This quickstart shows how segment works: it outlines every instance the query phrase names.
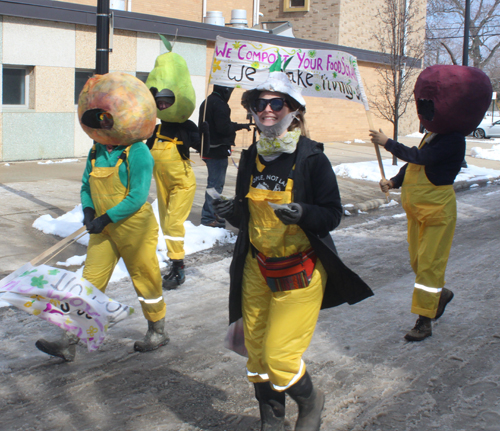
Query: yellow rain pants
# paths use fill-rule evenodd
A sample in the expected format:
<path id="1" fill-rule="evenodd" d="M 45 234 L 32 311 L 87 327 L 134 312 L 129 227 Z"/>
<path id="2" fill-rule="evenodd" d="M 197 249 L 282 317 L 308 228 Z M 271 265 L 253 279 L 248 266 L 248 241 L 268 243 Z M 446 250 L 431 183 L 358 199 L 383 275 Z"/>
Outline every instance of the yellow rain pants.
<path id="1" fill-rule="evenodd" d="M 156 139 L 151 151 L 155 162 L 154 171 L 157 193 L 160 223 L 167 247 L 167 256 L 171 259 L 179 260 L 185 258 L 184 242 L 185 231 L 184 224 L 188 217 L 193 203 L 196 189 L 196 180 L 189 160 L 183 160 L 176 146 L 183 143 L 160 134 L 161 128 L 159 126 Z"/>
<path id="2" fill-rule="evenodd" d="M 102 233 L 90 235 L 83 277 L 104 293 L 113 271 L 120 257 L 122 257 L 130 275 L 145 317 L 148 321 L 155 322 L 166 316 L 166 305 L 163 298 L 161 274 L 156 253 L 158 226 L 151 206 L 147 201 L 139 210 L 130 216 L 115 223 L 108 224 Z M 122 162 L 121 157 L 115 167 L 95 167 L 95 160 L 92 160 L 92 171 L 89 177 L 89 181 L 92 199 L 96 212 L 96 217 L 103 215 L 106 211 L 120 203 L 126 196 L 128 191 L 121 182 L 119 176 L 119 167 Z M 127 155 L 130 147 L 123 150 Z"/>
<path id="3" fill-rule="evenodd" d="M 313 335 L 320 309 L 327 278 L 326 272 L 318 258 L 309 286 L 295 290 L 272 292 L 259 269 L 258 262 L 250 250 L 247 255 L 244 267 L 242 301 L 245 344 L 248 351 L 247 374 L 249 381 L 254 383 L 270 381 L 275 390 L 283 391 L 293 385 L 304 375 L 306 369 L 302 356 L 309 345 Z M 292 202 L 293 180 L 289 177 L 285 191 L 274 191 L 251 188 L 247 195 L 249 199 L 250 217 L 249 229 L 251 244 L 267 257 L 286 257 L 312 248 L 308 238 L 298 225 L 285 225 L 275 216 L 274 211 L 268 203 L 284 204 Z M 263 168 L 257 157 L 257 164 L 261 172 Z"/>
<path id="4" fill-rule="evenodd" d="M 435 318 L 440 296 L 445 283 L 444 277 L 454 234 L 457 214 L 455 193 L 452 185 L 435 186 L 427 178 L 424 166 L 409 163 L 407 168 L 402 186 L 402 205 L 406 212 L 408 220 L 408 238 L 410 259 L 412 268 L 416 276 L 412 302 L 411 312 L 429 318 Z M 426 144 L 424 139 L 419 148 Z"/>

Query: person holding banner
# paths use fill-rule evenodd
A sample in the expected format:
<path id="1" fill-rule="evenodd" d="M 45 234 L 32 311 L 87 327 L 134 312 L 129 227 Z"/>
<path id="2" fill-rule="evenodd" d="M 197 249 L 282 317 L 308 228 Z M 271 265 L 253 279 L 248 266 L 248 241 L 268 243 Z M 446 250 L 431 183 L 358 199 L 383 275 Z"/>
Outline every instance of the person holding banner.
<path id="1" fill-rule="evenodd" d="M 373 295 L 371 289 L 338 258 L 330 233 L 340 223 L 342 212 L 339 190 L 331 164 L 323 152 L 323 145 L 308 138 L 305 122 L 305 101 L 297 88 L 293 86 L 278 64 L 269 74 L 267 81 L 243 95 L 242 104 L 253 116 L 260 132 L 259 140 L 242 152 L 238 172 L 235 199 L 214 199 L 214 210 L 239 230 L 230 271 L 230 295 L 229 306 L 230 324 L 235 325 L 242 317 L 245 343 L 248 352 L 247 377 L 253 383 L 260 410 L 262 430 L 284 431 L 286 393 L 298 404 L 299 412 L 295 431 L 319 430 L 325 397 L 314 385 L 302 357 L 312 338 L 320 309 L 336 306 L 345 302 L 353 304 Z"/>
<path id="2" fill-rule="evenodd" d="M 454 293 L 445 287 L 445 272 L 451 248 L 457 217 L 456 199 L 453 184 L 464 160 L 466 144 L 465 137 L 477 127 L 490 103 L 492 88 L 488 77 L 478 69 L 464 66 L 436 65 L 425 69 L 419 76 L 415 85 L 414 93 L 419 119 L 428 131 L 418 147 L 410 148 L 387 137 L 382 131 L 370 130 L 371 140 L 402 160 L 407 162 L 394 178 L 380 180 L 382 192 L 401 187 L 401 201 L 408 218 L 408 240 L 411 266 L 416 276 L 413 292 L 411 312 L 418 315 L 414 328 L 404 336 L 407 341 L 421 341 L 432 335 L 432 319 L 437 320 L 442 316 L 448 303 L 453 299 Z"/>
<path id="3" fill-rule="evenodd" d="M 156 110 L 154 99 L 145 85 L 138 79 L 125 73 L 117 72 L 93 76 L 88 80 L 79 97 L 78 112 L 82 128 L 95 142 L 89 153 L 82 179 L 81 196 L 85 224 L 90 235 L 83 277 L 102 292 L 106 289 L 118 260 L 123 258 L 149 327 L 144 340 L 135 342 L 134 350 L 141 352 L 151 351 L 167 344 L 170 338 L 165 330 L 166 305 L 163 296 L 160 271 L 156 251 L 158 239 L 158 225 L 151 206 L 147 201 L 153 172 L 154 161 L 148 149 L 142 140 L 150 136 L 155 126 Z M 66 332 L 61 339 L 53 342 L 39 339 L 35 346 L 47 354 L 60 357 L 67 361 L 75 360 L 75 348 L 78 338 Z"/>
<path id="4" fill-rule="evenodd" d="M 210 139 L 204 143 L 203 160 L 207 167 L 208 172 L 207 183 L 207 189 L 214 188 L 219 194 L 223 191 L 228 163 L 228 158 L 231 154 L 231 147 L 235 145 L 236 131 L 244 129 L 250 130 L 250 124 L 239 124 L 231 121 L 231 110 L 228 103 L 234 88 L 224 86 L 214 85 L 213 91 L 204 102 L 200 105 L 199 112 L 199 127 L 201 128 L 208 124 Z M 206 194 L 201 216 L 201 224 L 205 226 L 225 228 L 225 220 L 221 219 L 214 211 L 212 205 L 213 199 L 207 191 Z"/>

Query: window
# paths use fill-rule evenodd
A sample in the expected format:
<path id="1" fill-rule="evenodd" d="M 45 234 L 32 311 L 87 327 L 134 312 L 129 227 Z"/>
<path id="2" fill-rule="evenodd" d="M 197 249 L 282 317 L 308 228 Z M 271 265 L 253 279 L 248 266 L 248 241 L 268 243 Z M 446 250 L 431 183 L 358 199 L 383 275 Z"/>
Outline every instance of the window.
<path id="1" fill-rule="evenodd" d="M 75 70 L 75 76 L 74 99 L 74 103 L 78 105 L 78 102 L 79 96 L 84 86 L 88 79 L 94 75 L 95 71 L 91 70 Z"/>
<path id="2" fill-rule="evenodd" d="M 126 1 L 124 0 L 110 0 L 110 9 L 112 9 L 124 11 L 126 10 Z"/>
<path id="3" fill-rule="evenodd" d="M 147 72 L 136 72 L 136 77 L 141 80 L 141 81 L 145 83 L 149 75 L 149 73 Z"/>
<path id="4" fill-rule="evenodd" d="M 309 4 L 310 0 L 283 0 L 283 12 L 288 12 L 309 11 Z"/>
<path id="5" fill-rule="evenodd" d="M 15 67 L 3 66 L 3 83 L 2 104 L 5 105 L 17 106 L 21 107 L 23 106 L 27 107 L 29 102 L 28 100 L 29 90 L 29 78 L 28 80 L 29 73 L 27 69 L 22 67 Z"/>

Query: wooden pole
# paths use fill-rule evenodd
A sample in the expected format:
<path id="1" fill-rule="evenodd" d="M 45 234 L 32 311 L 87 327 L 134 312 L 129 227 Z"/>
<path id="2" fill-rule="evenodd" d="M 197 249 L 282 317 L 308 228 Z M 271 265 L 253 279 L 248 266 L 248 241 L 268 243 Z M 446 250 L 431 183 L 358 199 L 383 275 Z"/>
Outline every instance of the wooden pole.
<path id="1" fill-rule="evenodd" d="M 47 262 L 51 258 L 55 256 L 63 250 L 81 237 L 87 233 L 86 226 L 82 226 L 82 227 L 67 237 L 57 243 L 41 254 L 30 261 L 30 265 L 36 266 Z"/>
<path id="2" fill-rule="evenodd" d="M 212 61 L 210 69 L 209 77 L 206 89 L 206 93 L 205 97 L 203 115 L 203 121 L 201 122 L 205 122 L 207 106 L 207 102 L 210 83 L 210 77 L 212 72 L 215 54 L 215 45 L 214 47 L 214 54 L 212 58 Z M 201 149 L 200 158 L 204 157 L 203 156 L 204 148 L 204 134 L 201 134 Z"/>
<path id="3" fill-rule="evenodd" d="M 382 179 L 386 180 L 384 169 L 381 156 L 380 149 L 378 144 L 374 144 L 379 167 Z M 366 113 L 369 125 L 370 130 L 376 130 L 374 126 L 373 121 L 370 110 L 365 110 Z M 387 202 L 389 202 L 389 192 L 385 192 Z"/>

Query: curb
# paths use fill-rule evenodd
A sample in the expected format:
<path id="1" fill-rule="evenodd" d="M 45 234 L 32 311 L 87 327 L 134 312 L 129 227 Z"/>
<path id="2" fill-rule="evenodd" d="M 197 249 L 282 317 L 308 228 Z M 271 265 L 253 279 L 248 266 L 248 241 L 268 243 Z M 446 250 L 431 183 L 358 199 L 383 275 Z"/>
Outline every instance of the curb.
<path id="1" fill-rule="evenodd" d="M 366 201 L 362 202 L 353 204 L 349 204 L 343 205 L 343 211 L 345 216 L 349 216 L 356 215 L 361 212 L 366 212 L 370 210 L 374 210 L 387 203 L 386 199 L 373 199 Z M 454 183 L 453 187 L 455 191 L 462 191 L 467 190 L 478 187 L 485 187 L 489 184 L 500 183 L 500 177 L 494 177 L 496 178 L 483 179 L 479 179 L 476 181 L 461 181 Z M 400 204 L 400 199 L 396 197 L 390 199 L 393 200 Z"/>

